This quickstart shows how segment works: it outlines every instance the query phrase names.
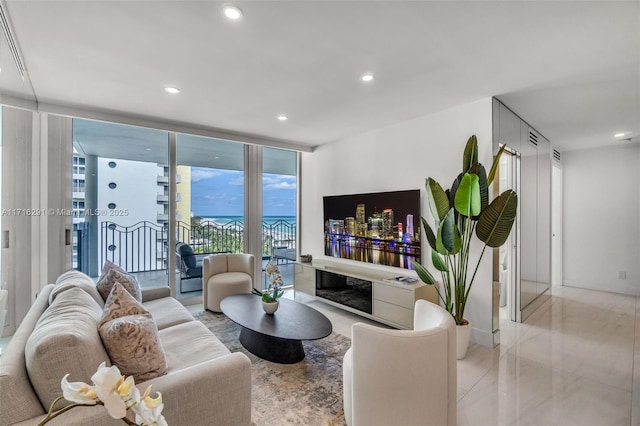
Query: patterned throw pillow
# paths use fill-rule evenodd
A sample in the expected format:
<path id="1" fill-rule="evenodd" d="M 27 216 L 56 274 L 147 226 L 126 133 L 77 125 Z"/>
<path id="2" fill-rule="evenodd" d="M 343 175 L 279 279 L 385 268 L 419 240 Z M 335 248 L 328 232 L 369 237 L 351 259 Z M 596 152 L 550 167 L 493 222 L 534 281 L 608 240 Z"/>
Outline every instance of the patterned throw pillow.
<path id="1" fill-rule="evenodd" d="M 98 324 L 98 327 L 107 322 L 116 318 L 133 315 L 145 314 L 149 314 L 142 304 L 135 299 L 119 282 L 116 282 L 107 298 L 105 303 L 102 317 Z"/>
<path id="2" fill-rule="evenodd" d="M 166 374 L 168 369 L 164 352 L 160 342 L 157 326 L 153 320 L 151 315 L 130 293 L 121 283 L 115 282 L 106 300 L 102 316 L 98 324 L 98 331 L 107 352 L 113 364 L 117 366 L 125 376 L 132 375 L 136 381 L 143 381 Z M 109 272 L 119 274 L 116 270 Z"/>
<path id="3" fill-rule="evenodd" d="M 142 295 L 140 286 L 135 276 L 121 272 L 115 269 L 109 269 L 106 273 L 101 276 L 96 285 L 97 289 L 105 302 L 116 282 L 119 282 L 137 301 L 142 302 Z"/>
<path id="4" fill-rule="evenodd" d="M 117 366 L 123 375 L 132 376 L 137 383 L 167 374 L 168 368 L 164 352 L 160 342 L 159 334 L 155 323 L 149 314 L 143 315 L 131 315 L 113 319 L 102 324 L 98 329 L 100 336 L 113 364 Z"/>
<path id="5" fill-rule="evenodd" d="M 126 271 L 122 268 L 114 263 L 108 260 L 107 259 L 103 265 L 102 272 L 100 279 L 108 272 L 111 270 L 115 270 L 122 273 L 126 273 Z"/>

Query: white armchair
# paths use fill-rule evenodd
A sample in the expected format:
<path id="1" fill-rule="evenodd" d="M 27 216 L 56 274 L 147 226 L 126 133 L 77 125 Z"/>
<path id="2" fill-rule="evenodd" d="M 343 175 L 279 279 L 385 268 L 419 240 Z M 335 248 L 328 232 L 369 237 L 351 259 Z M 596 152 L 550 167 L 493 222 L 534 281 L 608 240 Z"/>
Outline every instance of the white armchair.
<path id="1" fill-rule="evenodd" d="M 424 300 L 418 300 L 415 305 L 414 318 L 414 330 L 393 330 L 357 323 L 352 326 L 352 345 L 344 357 L 343 372 L 344 414 L 348 426 L 429 425 L 456 425 L 457 393 L 456 326 L 451 314 L 439 306 Z"/>
<path id="2" fill-rule="evenodd" d="M 221 312 L 220 303 L 224 297 L 235 294 L 251 293 L 253 287 L 254 277 L 253 278 L 255 261 L 254 256 L 251 254 L 233 253 L 235 254 L 218 254 L 207 256 L 203 261 L 203 296 L 204 308 L 216 312 Z"/>

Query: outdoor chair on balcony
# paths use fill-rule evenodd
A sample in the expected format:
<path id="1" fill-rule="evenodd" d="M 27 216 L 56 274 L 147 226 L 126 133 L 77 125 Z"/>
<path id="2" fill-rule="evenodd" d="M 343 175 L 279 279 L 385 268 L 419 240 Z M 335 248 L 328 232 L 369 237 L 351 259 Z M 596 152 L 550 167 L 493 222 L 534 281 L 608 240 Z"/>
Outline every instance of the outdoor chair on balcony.
<path id="1" fill-rule="evenodd" d="M 202 262 L 204 258 L 213 253 L 195 253 L 192 247 L 185 243 L 180 242 L 176 244 L 176 261 L 180 271 L 180 280 L 179 278 L 180 293 L 186 293 L 199 291 L 203 288 L 198 288 L 190 290 L 184 291 L 182 285 L 182 281 L 191 279 L 202 278 L 203 272 Z"/>

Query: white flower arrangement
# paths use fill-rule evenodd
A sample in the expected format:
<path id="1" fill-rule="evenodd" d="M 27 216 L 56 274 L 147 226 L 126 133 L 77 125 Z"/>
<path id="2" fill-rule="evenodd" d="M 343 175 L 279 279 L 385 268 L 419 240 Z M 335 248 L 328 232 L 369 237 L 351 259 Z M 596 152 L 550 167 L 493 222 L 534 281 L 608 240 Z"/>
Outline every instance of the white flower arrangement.
<path id="1" fill-rule="evenodd" d="M 263 301 L 268 303 L 277 301 L 284 293 L 282 287 L 284 284 L 281 273 L 275 261 L 272 258 L 266 265 L 265 270 L 266 276 L 270 278 L 270 283 L 268 288 L 266 291 L 262 292 L 256 289 L 251 290 L 253 293 L 261 296 Z"/>
<path id="2" fill-rule="evenodd" d="M 110 416 L 116 419 L 122 419 L 127 425 L 142 426 L 167 426 L 167 423 L 161 413 L 164 406 L 162 402 L 162 396 L 159 391 L 156 398 L 150 397 L 151 385 L 146 390 L 141 396 L 131 376 L 125 378 L 116 366 L 107 367 L 103 361 L 91 379 L 95 385 L 91 386 L 83 382 L 68 382 L 67 378 L 69 374 L 65 375 L 61 381 L 63 395 L 55 400 L 52 404 L 47 415 L 37 426 L 43 425 L 63 413 L 79 406 L 88 406 L 103 405 Z M 62 399 L 74 403 L 54 412 L 55 405 Z M 129 408 L 135 415 L 135 423 L 126 417 Z"/>

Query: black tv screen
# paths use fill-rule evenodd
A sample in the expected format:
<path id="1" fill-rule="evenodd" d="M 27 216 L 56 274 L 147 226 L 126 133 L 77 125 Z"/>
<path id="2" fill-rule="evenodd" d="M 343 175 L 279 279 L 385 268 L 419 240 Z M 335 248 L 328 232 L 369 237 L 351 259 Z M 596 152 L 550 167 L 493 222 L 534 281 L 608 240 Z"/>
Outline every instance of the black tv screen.
<path id="1" fill-rule="evenodd" d="M 340 258 L 409 269 L 413 269 L 412 261 L 420 262 L 421 257 L 420 244 L 420 190 L 397 191 L 361 194 L 327 196 L 323 198 L 324 217 L 325 255 Z"/>

